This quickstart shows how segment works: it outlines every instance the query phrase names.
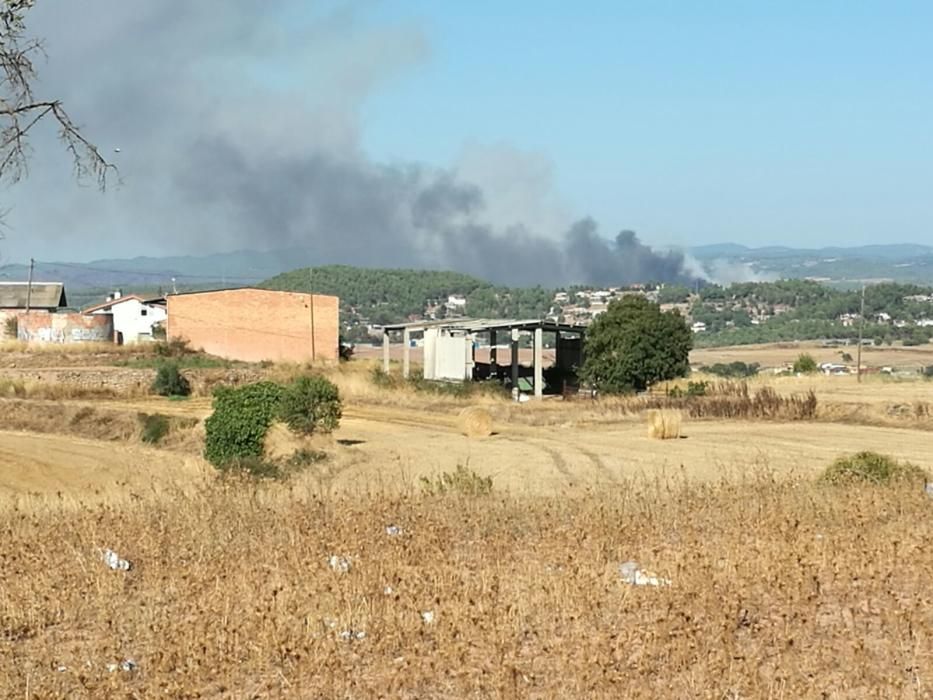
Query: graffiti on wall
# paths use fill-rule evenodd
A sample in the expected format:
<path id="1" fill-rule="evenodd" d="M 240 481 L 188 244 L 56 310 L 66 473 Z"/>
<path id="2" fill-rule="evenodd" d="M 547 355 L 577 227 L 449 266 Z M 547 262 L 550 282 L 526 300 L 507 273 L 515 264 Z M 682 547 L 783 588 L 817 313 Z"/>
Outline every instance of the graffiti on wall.
<path id="1" fill-rule="evenodd" d="M 17 335 L 19 340 L 28 342 L 61 344 L 91 342 L 111 342 L 113 338 L 113 315 L 103 314 L 88 316 L 77 313 L 33 313 L 20 315 Z"/>

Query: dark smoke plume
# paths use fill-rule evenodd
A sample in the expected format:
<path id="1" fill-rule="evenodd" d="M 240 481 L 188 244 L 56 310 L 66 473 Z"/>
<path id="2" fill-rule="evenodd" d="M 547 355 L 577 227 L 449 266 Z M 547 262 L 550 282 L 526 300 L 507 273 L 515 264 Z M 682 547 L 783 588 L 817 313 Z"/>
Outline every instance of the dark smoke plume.
<path id="1" fill-rule="evenodd" d="M 446 169 L 417 164 L 382 164 L 367 156 L 361 145 L 359 115 L 362 103 L 376 87 L 428 54 L 427 43 L 416 27 L 373 28 L 348 7 L 310 12 L 306 0 L 98 0 L 92 9 L 71 0 L 43 0 L 34 11 L 33 33 L 46 37 L 50 61 L 43 69 L 43 92 L 60 96 L 103 150 L 114 153 L 125 183 L 104 195 L 74 186 L 53 141 L 36 145 L 38 167 L 16 195 L 44 203 L 42 207 L 12 207 L 10 242 L 23 230 L 61 256 L 78 250 L 95 256 L 199 254 L 236 249 L 307 249 L 314 264 L 339 263 L 367 266 L 449 268 L 510 285 L 621 284 L 646 281 L 691 282 L 680 254 L 657 254 L 627 231 L 607 241 L 590 218 L 577 221 L 554 205 L 546 163 L 503 147 Z"/>

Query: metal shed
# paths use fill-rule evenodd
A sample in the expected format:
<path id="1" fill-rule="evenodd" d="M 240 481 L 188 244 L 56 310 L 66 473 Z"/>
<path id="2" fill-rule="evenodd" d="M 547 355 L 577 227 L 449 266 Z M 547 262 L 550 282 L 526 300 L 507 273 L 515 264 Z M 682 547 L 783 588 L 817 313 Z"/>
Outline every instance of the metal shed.
<path id="1" fill-rule="evenodd" d="M 488 333 L 490 349 L 490 371 L 492 376 L 500 376 L 497 354 L 499 334 L 507 333 L 511 344 L 510 357 L 510 377 L 513 388 L 519 384 L 519 339 L 522 333 L 530 333 L 533 337 L 533 385 L 535 398 L 543 397 L 543 336 L 545 332 L 555 333 L 556 366 L 567 369 L 582 362 L 582 343 L 586 326 L 535 319 L 514 320 L 494 319 L 467 319 L 463 318 L 386 325 L 383 329 L 383 367 L 388 372 L 391 347 L 390 333 L 401 333 L 403 349 L 403 376 L 410 376 L 410 360 L 411 342 L 413 334 L 422 334 L 424 339 L 424 378 L 439 380 L 467 380 L 472 378 L 475 365 L 475 336 Z"/>

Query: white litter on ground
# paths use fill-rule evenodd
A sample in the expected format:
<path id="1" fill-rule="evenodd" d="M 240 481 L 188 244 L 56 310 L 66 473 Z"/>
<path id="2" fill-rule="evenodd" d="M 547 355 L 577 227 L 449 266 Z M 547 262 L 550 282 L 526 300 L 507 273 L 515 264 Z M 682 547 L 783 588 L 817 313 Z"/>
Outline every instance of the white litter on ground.
<path id="1" fill-rule="evenodd" d="M 640 569 L 638 563 L 634 561 L 627 561 L 619 566 L 619 572 L 623 582 L 633 585 L 642 586 L 668 586 L 672 583 L 670 579 L 663 578 L 652 572 Z"/>
<path id="2" fill-rule="evenodd" d="M 339 573 L 348 573 L 352 566 L 352 562 L 349 556 L 345 556 L 331 555 L 328 560 L 329 565 L 332 570 Z"/>
<path id="3" fill-rule="evenodd" d="M 395 525 L 391 525 L 386 527 L 386 534 L 390 536 L 397 536 L 402 534 L 403 530 L 399 527 Z"/>
<path id="4" fill-rule="evenodd" d="M 435 615 L 433 611 L 423 611 L 421 614 L 421 618 L 425 624 L 433 624 L 435 620 Z"/>
<path id="5" fill-rule="evenodd" d="M 366 635 L 365 631 L 362 631 L 349 629 L 339 632 L 339 638 L 345 641 L 361 641 L 365 639 Z"/>
<path id="6" fill-rule="evenodd" d="M 103 549 L 101 552 L 102 558 L 106 565 L 112 570 L 116 570 L 129 571 L 132 567 L 132 563 L 129 561 L 120 557 L 115 551 L 108 549 Z"/>
<path id="7" fill-rule="evenodd" d="M 138 668 L 138 664 L 132 659 L 126 659 L 118 663 L 113 663 L 107 664 L 107 670 L 112 673 L 117 671 L 130 672 L 136 671 Z"/>

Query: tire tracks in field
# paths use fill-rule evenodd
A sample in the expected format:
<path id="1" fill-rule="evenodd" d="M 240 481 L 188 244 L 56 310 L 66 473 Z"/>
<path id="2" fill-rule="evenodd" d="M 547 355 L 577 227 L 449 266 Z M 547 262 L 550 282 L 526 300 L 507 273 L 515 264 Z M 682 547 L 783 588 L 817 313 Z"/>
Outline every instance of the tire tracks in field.
<path id="1" fill-rule="evenodd" d="M 620 483 L 619 477 L 605 463 L 602 457 L 592 450 L 574 444 L 570 441 L 541 435 L 544 429 L 506 423 L 504 431 L 498 431 L 492 435 L 492 440 L 503 440 L 533 447 L 542 451 L 548 456 L 554 469 L 571 485 L 578 483 L 583 475 L 579 473 L 575 474 L 567 458 L 568 453 L 578 453 L 589 462 L 593 469 L 606 480 L 613 483 Z M 375 423 L 392 424 L 444 433 L 459 433 L 455 417 L 444 414 L 426 415 L 420 412 L 404 411 L 392 411 L 388 409 L 371 407 L 354 407 L 343 412 L 346 417 Z"/>

